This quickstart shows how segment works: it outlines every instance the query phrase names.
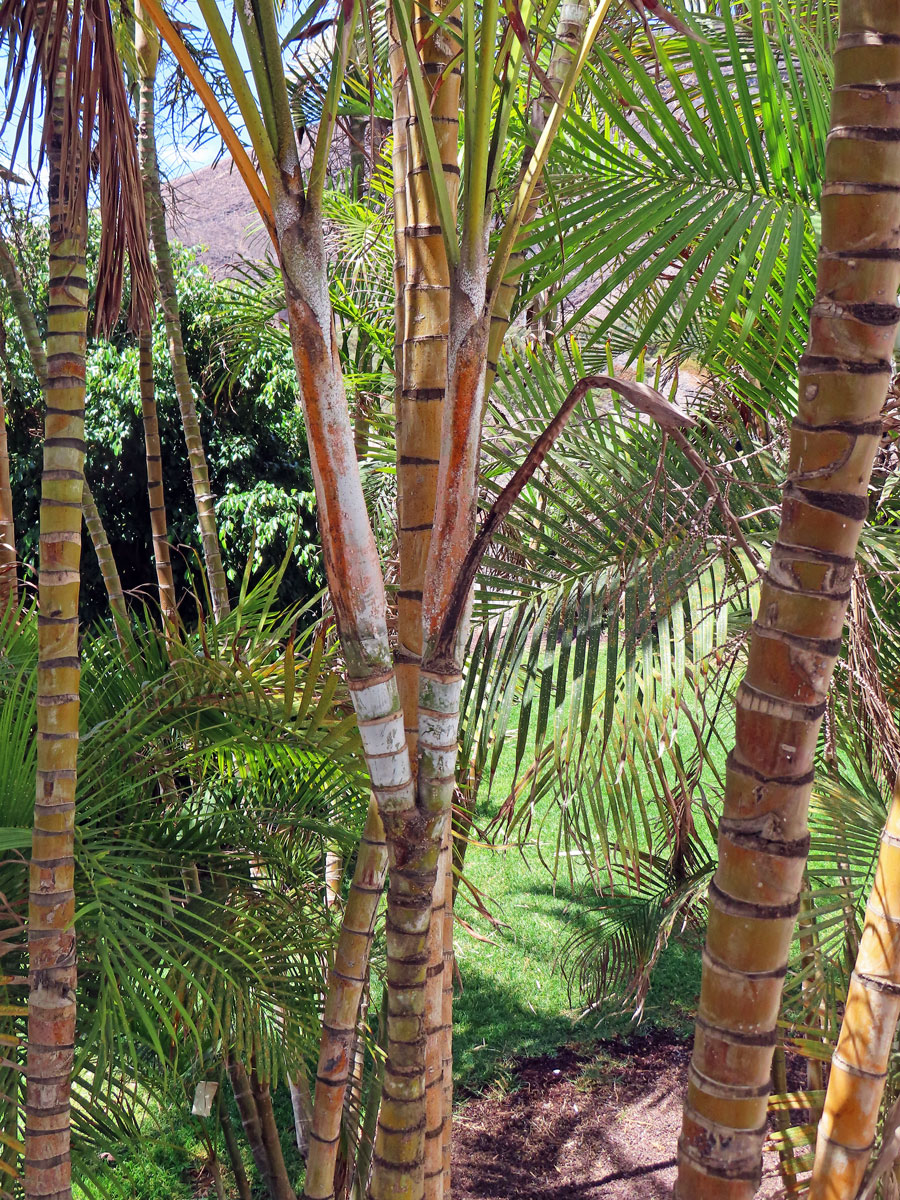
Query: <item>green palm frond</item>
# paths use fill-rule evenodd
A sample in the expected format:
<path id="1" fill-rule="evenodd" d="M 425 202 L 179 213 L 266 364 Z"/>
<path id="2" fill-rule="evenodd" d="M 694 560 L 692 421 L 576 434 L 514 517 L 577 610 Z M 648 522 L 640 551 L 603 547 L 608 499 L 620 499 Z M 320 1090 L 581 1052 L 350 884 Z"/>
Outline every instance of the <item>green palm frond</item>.
<path id="1" fill-rule="evenodd" d="M 277 576 L 243 591 L 230 618 L 168 643 L 150 623 L 135 622 L 122 649 L 109 631 L 88 635 L 84 643 L 76 871 L 79 966 L 79 1028 L 75 1094 L 79 1135 L 89 1140 L 112 1136 L 104 1114 L 119 1094 L 132 1098 L 123 1111 L 123 1130 L 138 1122 L 142 1088 L 165 1089 L 169 1081 L 202 1071 L 207 1058 L 227 1048 L 252 1057 L 272 1082 L 309 1056 L 317 1043 L 321 986 L 334 932 L 319 897 L 324 846 L 339 843 L 350 851 L 368 799 L 357 730 L 331 653 L 316 626 L 294 633 L 301 611 L 276 609 Z M 0 647 L 0 728 L 8 733 L 0 750 L 0 780 L 16 777 L 18 786 L 0 791 L 3 802 L 0 889 L 7 902 L 0 917 L 8 973 L 23 961 L 22 915 L 27 895 L 26 853 L 30 838 L 33 773 L 26 772 L 34 738 L 34 614 L 25 608 Z M 0 1092 L 15 1099 L 20 1081 L 6 1070 Z M 8 984 L 2 1000 L 25 1009 L 18 985 Z M 18 1128 L 17 1105 L 3 1115 L 5 1130 Z M 10 1008 L 3 1027 L 22 1034 Z M 91 1167 L 87 1144 L 79 1160 Z"/>
<path id="2" fill-rule="evenodd" d="M 704 43 L 669 33 L 657 37 L 655 51 L 613 33 L 586 75 L 582 105 L 573 111 L 557 148 L 552 177 L 557 200 L 524 237 L 534 248 L 520 305 L 524 308 L 550 287 L 553 306 L 567 301 L 564 328 L 586 320 L 603 340 L 623 321 L 640 335 L 633 345 L 673 350 L 698 321 L 705 330 L 704 355 L 733 358 L 761 326 L 764 336 L 754 341 L 761 380 L 777 367 L 792 373 L 802 340 L 814 273 L 818 189 L 826 135 L 830 64 L 826 46 L 788 11 L 753 0 L 741 21 L 727 5 L 720 15 L 698 17 Z"/>

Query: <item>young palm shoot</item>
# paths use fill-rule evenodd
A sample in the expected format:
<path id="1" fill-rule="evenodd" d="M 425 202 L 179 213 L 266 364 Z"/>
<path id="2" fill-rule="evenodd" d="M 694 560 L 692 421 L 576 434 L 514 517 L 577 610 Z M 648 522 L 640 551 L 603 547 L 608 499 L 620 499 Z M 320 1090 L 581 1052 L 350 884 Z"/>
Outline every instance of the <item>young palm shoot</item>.
<path id="1" fill-rule="evenodd" d="M 750 1200 L 758 1188 L 777 1021 L 808 846 L 807 814 L 815 750 L 845 618 L 873 459 L 878 446 L 898 319 L 897 296 L 900 285 L 900 195 L 896 151 L 899 121 L 893 97 L 900 82 L 900 10 L 877 0 L 842 0 L 824 188 L 818 277 L 807 349 L 800 362 L 799 409 L 793 428 L 779 534 L 764 581 L 750 645 L 747 672 L 737 694 L 735 747 L 728 759 L 724 811 L 719 827 L 719 867 L 709 893 L 710 913 L 698 1015 L 680 1146 L 677 1194 L 684 1200 L 712 1197 Z M 851 992 L 851 1022 L 866 1011 L 869 994 L 857 979 Z M 822 1136 L 840 1141 L 834 1096 Z M 868 1076 L 851 1074 L 859 1096 L 874 1086 Z M 850 1079 L 839 1069 L 836 1089 Z"/>

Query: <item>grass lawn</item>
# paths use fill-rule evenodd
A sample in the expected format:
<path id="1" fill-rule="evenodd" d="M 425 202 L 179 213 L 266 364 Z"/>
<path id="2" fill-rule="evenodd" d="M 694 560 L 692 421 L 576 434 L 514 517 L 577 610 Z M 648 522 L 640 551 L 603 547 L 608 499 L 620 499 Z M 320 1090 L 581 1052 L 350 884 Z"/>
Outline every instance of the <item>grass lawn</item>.
<path id="1" fill-rule="evenodd" d="M 572 957 L 564 952 L 567 940 L 589 925 L 594 892 L 580 883 L 576 868 L 574 885 L 567 877 L 555 881 L 533 838 L 524 844 L 491 847 L 473 838 L 465 858 L 464 875 L 483 895 L 497 926 L 468 905 L 465 885 L 458 896 L 455 944 L 462 990 L 457 989 L 454 1016 L 454 1059 L 457 1093 L 465 1095 L 507 1085 L 518 1059 L 553 1053 L 566 1045 L 579 1044 L 587 1048 L 598 1040 L 654 1027 L 689 1036 L 700 983 L 700 947 L 674 941 L 661 953 L 639 1027 L 630 1013 L 609 1004 L 585 1015 L 577 993 L 571 992 L 565 975 Z M 491 817 L 511 787 L 514 761 L 514 731 L 503 754 L 489 795 L 479 797 L 478 823 Z M 717 769 L 724 769 L 724 751 L 714 752 Z M 544 845 L 551 843 L 554 830 L 544 831 Z"/>

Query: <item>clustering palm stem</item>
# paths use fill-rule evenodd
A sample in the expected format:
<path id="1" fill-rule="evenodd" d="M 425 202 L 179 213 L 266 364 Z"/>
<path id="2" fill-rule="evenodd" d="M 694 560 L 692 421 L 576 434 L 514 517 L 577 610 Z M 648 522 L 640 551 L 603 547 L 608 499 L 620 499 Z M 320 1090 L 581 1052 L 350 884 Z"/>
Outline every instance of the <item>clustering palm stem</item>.
<path id="1" fill-rule="evenodd" d="M 677 1194 L 684 1200 L 711 1197 L 750 1200 L 758 1186 L 777 1020 L 808 846 L 807 814 L 816 745 L 850 595 L 857 543 L 866 516 L 868 483 L 881 432 L 881 413 L 890 380 L 900 281 L 900 247 L 895 152 L 898 121 L 894 96 L 900 81 L 900 17 L 895 6 L 875 0 L 842 0 L 822 211 L 821 249 L 808 347 L 800 363 L 799 408 L 793 427 L 779 533 L 764 581 L 750 645 L 747 673 L 737 695 L 735 747 L 728 759 L 724 809 L 719 828 L 719 867 L 709 893 L 710 913 L 698 1016 L 681 1140 Z M 851 1021 L 866 1010 L 865 990 L 854 984 Z M 834 1102 L 822 1136 L 835 1135 Z"/>
<path id="2" fill-rule="evenodd" d="M 154 557 L 161 612 L 166 628 L 174 628 L 178 619 L 167 522 L 158 416 L 155 394 L 151 331 L 139 335 L 139 378 L 145 446 L 149 508 Z"/>
<path id="3" fill-rule="evenodd" d="M 158 287 L 168 340 L 174 380 L 190 467 L 192 484 L 213 611 L 218 620 L 229 613 L 227 580 L 223 566 L 207 460 L 198 418 L 196 401 L 185 358 L 180 315 L 160 182 L 155 133 L 155 81 L 159 50 L 159 36 L 139 18 L 136 25 L 136 47 L 140 72 L 139 89 L 139 137 L 145 202 L 156 261 Z"/>
<path id="4" fill-rule="evenodd" d="M 334 1177 L 340 1139 L 341 1123 L 361 996 L 368 977 L 369 954 L 377 910 L 382 895 L 387 867 L 387 849 L 377 803 L 371 801 L 361 840 L 326 993 L 304 1193 L 305 1200 L 329 1200 L 334 1194 Z"/>
<path id="5" fill-rule="evenodd" d="M 128 614 L 118 570 L 108 536 L 87 481 L 85 478 L 82 503 L 84 520 L 97 558 L 114 622 L 120 638 L 128 623 Z"/>
<path id="6" fill-rule="evenodd" d="M 900 946 L 897 932 L 900 904 L 900 788 L 896 789 L 881 840 L 881 849 L 843 1017 L 840 1036 L 832 1060 L 823 1113 L 819 1123 L 814 1166 L 809 1195 L 811 1200 L 855 1200 L 859 1192 L 874 1143 L 900 1007 Z"/>
<path id="7" fill-rule="evenodd" d="M 338 13 L 335 57 L 308 177 L 301 177 L 274 8 L 266 2 L 235 9 L 255 86 L 251 94 L 220 13 L 212 0 L 200 0 L 201 11 L 226 69 L 265 183 L 266 196 L 257 196 L 258 178 L 249 161 L 237 160 L 276 244 L 284 283 L 288 324 L 310 449 L 325 566 L 351 693 L 386 843 L 389 872 L 387 907 L 387 1054 L 369 1190 L 372 1200 L 422 1200 L 425 1183 L 428 938 L 436 880 L 447 878 L 447 836 L 454 787 L 469 579 L 462 595 L 458 585 L 473 539 L 479 450 L 486 391 L 489 329 L 498 291 L 565 108 L 609 4 L 604 0 L 594 13 L 520 181 L 494 258 L 488 256 L 489 222 L 505 128 L 515 93 L 515 79 L 504 95 L 494 148 L 494 61 L 508 43 L 497 2 L 485 4 L 476 31 L 476 5 L 466 2 L 461 16 L 419 4 L 394 4 L 394 95 L 403 93 L 395 44 L 400 43 L 407 74 L 405 168 L 403 264 L 396 273 L 403 283 L 403 344 L 398 422 L 399 466 L 409 480 L 401 484 L 401 597 L 405 610 L 400 648 L 410 682 L 418 675 L 415 713 L 404 714 L 403 695 L 416 687 L 399 683 L 388 634 L 384 580 L 361 487 L 327 284 L 321 202 L 331 138 L 357 11 L 351 4 Z M 442 1152 L 431 1176 L 443 1197 L 449 1088 L 445 1023 L 450 993 L 443 986 L 432 1000 L 434 1036 L 440 1062 L 442 1105 L 432 1107 L 432 1133 Z M 461 234 L 456 222 L 457 62 L 460 51 L 465 65 L 467 130 Z M 202 95 L 205 83 L 154 0 L 144 2 Z M 449 959 L 442 927 L 438 973 Z M 418 738 L 413 769 L 406 729 Z M 335 1183 L 325 1174 L 320 1195 L 331 1196 Z M 208 107 L 228 135 L 220 109 Z M 421 496 L 422 512 L 410 512 Z"/>
<path id="8" fill-rule="evenodd" d="M 13 501 L 10 480 L 10 471 L 6 425 L 6 413 L 2 393 L 0 388 L 0 628 L 7 611 L 16 605 L 18 596 L 17 561 Z"/>
<path id="9" fill-rule="evenodd" d="M 62 144 L 67 80 L 62 70 L 48 82 L 53 129 L 48 149 L 50 226 L 45 438 L 41 494 L 39 598 L 37 791 L 35 805 L 28 914 L 29 979 L 25 1189 L 27 1199 L 51 1196 L 66 1200 L 71 1196 L 70 1126 L 70 1080 L 74 1057 L 76 964 L 75 960 L 74 829 L 79 707 L 78 601 L 83 489 L 85 374 L 88 290 L 85 269 L 87 206 L 72 219 L 64 206 Z"/>

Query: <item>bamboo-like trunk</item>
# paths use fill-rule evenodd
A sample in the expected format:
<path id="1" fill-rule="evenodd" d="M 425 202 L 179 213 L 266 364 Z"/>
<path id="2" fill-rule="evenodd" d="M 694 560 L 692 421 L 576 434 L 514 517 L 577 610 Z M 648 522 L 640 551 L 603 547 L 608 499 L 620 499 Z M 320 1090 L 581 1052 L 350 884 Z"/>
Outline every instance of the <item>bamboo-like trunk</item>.
<path id="1" fill-rule="evenodd" d="M 819 1124 L 816 1151 L 809 1200 L 856 1200 L 872 1151 L 900 1007 L 900 789 L 898 785 L 882 836 L 879 859 L 849 990 L 839 1039 L 832 1061 L 824 1108 Z"/>
<path id="2" fill-rule="evenodd" d="M 154 90 L 160 38 L 143 23 L 138 4 L 135 41 L 140 71 L 139 134 L 140 157 L 146 209 L 156 261 L 160 299 L 164 317 L 175 386 L 189 461 L 194 496 L 213 611 L 218 620 L 229 613 L 227 581 L 223 567 L 207 461 L 197 411 L 196 402 L 186 362 L 180 316 L 160 182 L 155 133 L 155 101 Z"/>
<path id="3" fill-rule="evenodd" d="M 387 864 L 387 853 L 382 822 L 374 799 L 370 806 L 360 845 L 333 965 L 328 980 L 312 1120 L 304 1195 L 305 1200 L 330 1200 L 334 1195 L 334 1178 L 344 1100 L 351 1063 L 351 1056 L 362 992 L 368 976 L 369 957 L 378 905 L 383 890 Z"/>
<path id="4" fill-rule="evenodd" d="M 243 1129 L 258 1171 L 271 1200 L 283 1200 L 282 1182 L 270 1155 L 271 1135 L 264 1129 L 263 1116 L 259 1109 L 251 1078 L 243 1064 L 236 1058 L 230 1056 L 226 1063 L 226 1069 L 232 1088 Z"/>
<path id="5" fill-rule="evenodd" d="M 890 379 L 900 279 L 900 189 L 896 180 L 900 110 L 893 100 L 900 82 L 900 7 L 885 0 L 842 0 L 822 211 L 821 251 L 808 347 L 800 363 L 799 407 L 791 438 L 790 463 L 780 525 L 751 638 L 747 673 L 737 695 L 736 745 L 728 760 L 724 809 L 719 828 L 719 867 L 709 892 L 710 914 L 696 1032 L 680 1146 L 677 1194 L 684 1200 L 750 1200 L 758 1187 L 775 1030 L 808 846 L 807 814 L 815 749 L 846 613 L 858 539 L 867 511 L 867 489 L 881 430 L 881 412 Z"/>
<path id="6" fill-rule="evenodd" d="M 402 51 L 394 38 L 391 48 L 395 140 L 401 132 L 401 144 L 395 143 L 395 249 L 403 267 L 396 270 L 398 331 L 403 343 L 396 350 L 395 372 L 398 383 L 396 422 L 398 543 L 397 637 L 395 665 L 411 759 L 416 762 L 418 674 L 423 648 L 422 598 L 436 501 L 444 398 L 448 379 L 448 343 L 450 312 L 450 274 L 421 131 L 409 90 Z M 420 45 L 425 77 L 433 89 L 429 102 L 452 209 L 456 213 L 459 180 L 458 151 L 460 69 L 450 65 L 460 48 L 452 32 L 459 27 L 459 18 L 444 3 L 422 3 L 413 6 L 413 28 Z M 397 171 L 405 168 L 403 197 L 399 196 Z M 404 121 L 406 145 L 402 140 Z"/>
<path id="7" fill-rule="evenodd" d="M 0 628 L 8 610 L 17 604 L 18 596 L 17 561 L 13 501 L 12 497 L 5 408 L 2 391 L 0 386 Z"/>
<path id="8" fill-rule="evenodd" d="M 66 90 L 63 66 L 59 77 L 49 83 L 53 127 L 47 152 L 49 171 L 49 290 L 45 394 L 46 406 L 40 520 L 37 713 L 37 778 L 28 905 L 29 986 L 24 1189 L 26 1200 L 71 1200 L 70 1098 L 75 1036 L 76 986 L 74 864 L 74 829 L 80 682 L 78 624 L 84 449 L 85 363 L 88 298 L 85 263 L 87 240 L 87 205 L 71 219 L 65 210 L 66 184 L 61 177 L 63 107 Z"/>
<path id="9" fill-rule="evenodd" d="M 139 379 L 144 433 L 149 507 L 152 539 L 161 613 L 166 630 L 176 627 L 178 620 L 170 546 L 168 540 L 167 519 L 162 467 L 162 459 L 154 381 L 152 332 L 148 331 L 139 335 Z"/>
<path id="10" fill-rule="evenodd" d="M 42 384 L 47 370 L 40 370 L 40 364 L 46 364 L 46 352 L 18 267 L 11 249 L 5 238 L 0 234 L 0 275 L 7 289 L 13 309 L 19 322 L 37 377 Z"/>
<path id="11" fill-rule="evenodd" d="M 121 639 L 122 633 L 128 625 L 128 614 L 118 570 L 106 531 L 89 486 L 85 478 L 82 504 L 84 520 L 97 558 L 117 633 Z"/>
<path id="12" fill-rule="evenodd" d="M 270 1168 L 273 1189 L 273 1200 L 296 1200 L 296 1196 L 288 1175 L 276 1120 L 268 1081 L 260 1077 L 254 1068 L 251 1073 L 250 1081 L 259 1122 L 263 1143 Z"/>
<path id="13" fill-rule="evenodd" d="M 424 1200 L 443 1200 L 445 1193 L 444 1164 L 444 1130 L 445 1116 L 444 1075 L 446 1044 L 444 1021 L 444 983 L 445 965 L 444 944 L 446 907 L 452 898 L 446 892 L 447 876 L 446 865 L 450 850 L 451 822 L 447 821 L 441 847 L 437 878 L 435 883 L 428 940 L 428 956 L 425 995 L 425 1116 Z"/>
<path id="14" fill-rule="evenodd" d="M 252 1194 L 241 1156 L 240 1148 L 229 1116 L 223 1101 L 223 1090 L 220 1086 L 218 1096 L 218 1107 L 219 1121 L 232 1171 L 239 1200 L 252 1200 Z"/>
<path id="15" fill-rule="evenodd" d="M 444 960 L 442 979 L 442 1088 L 443 1102 L 442 1147 L 444 1200 L 449 1200 L 451 1192 L 451 1155 L 453 1087 L 453 976 L 455 965 L 453 933 L 454 929 L 454 900 L 455 896 L 453 862 L 453 828 L 451 818 L 448 822 L 448 841 L 445 860 L 443 956 Z"/>

